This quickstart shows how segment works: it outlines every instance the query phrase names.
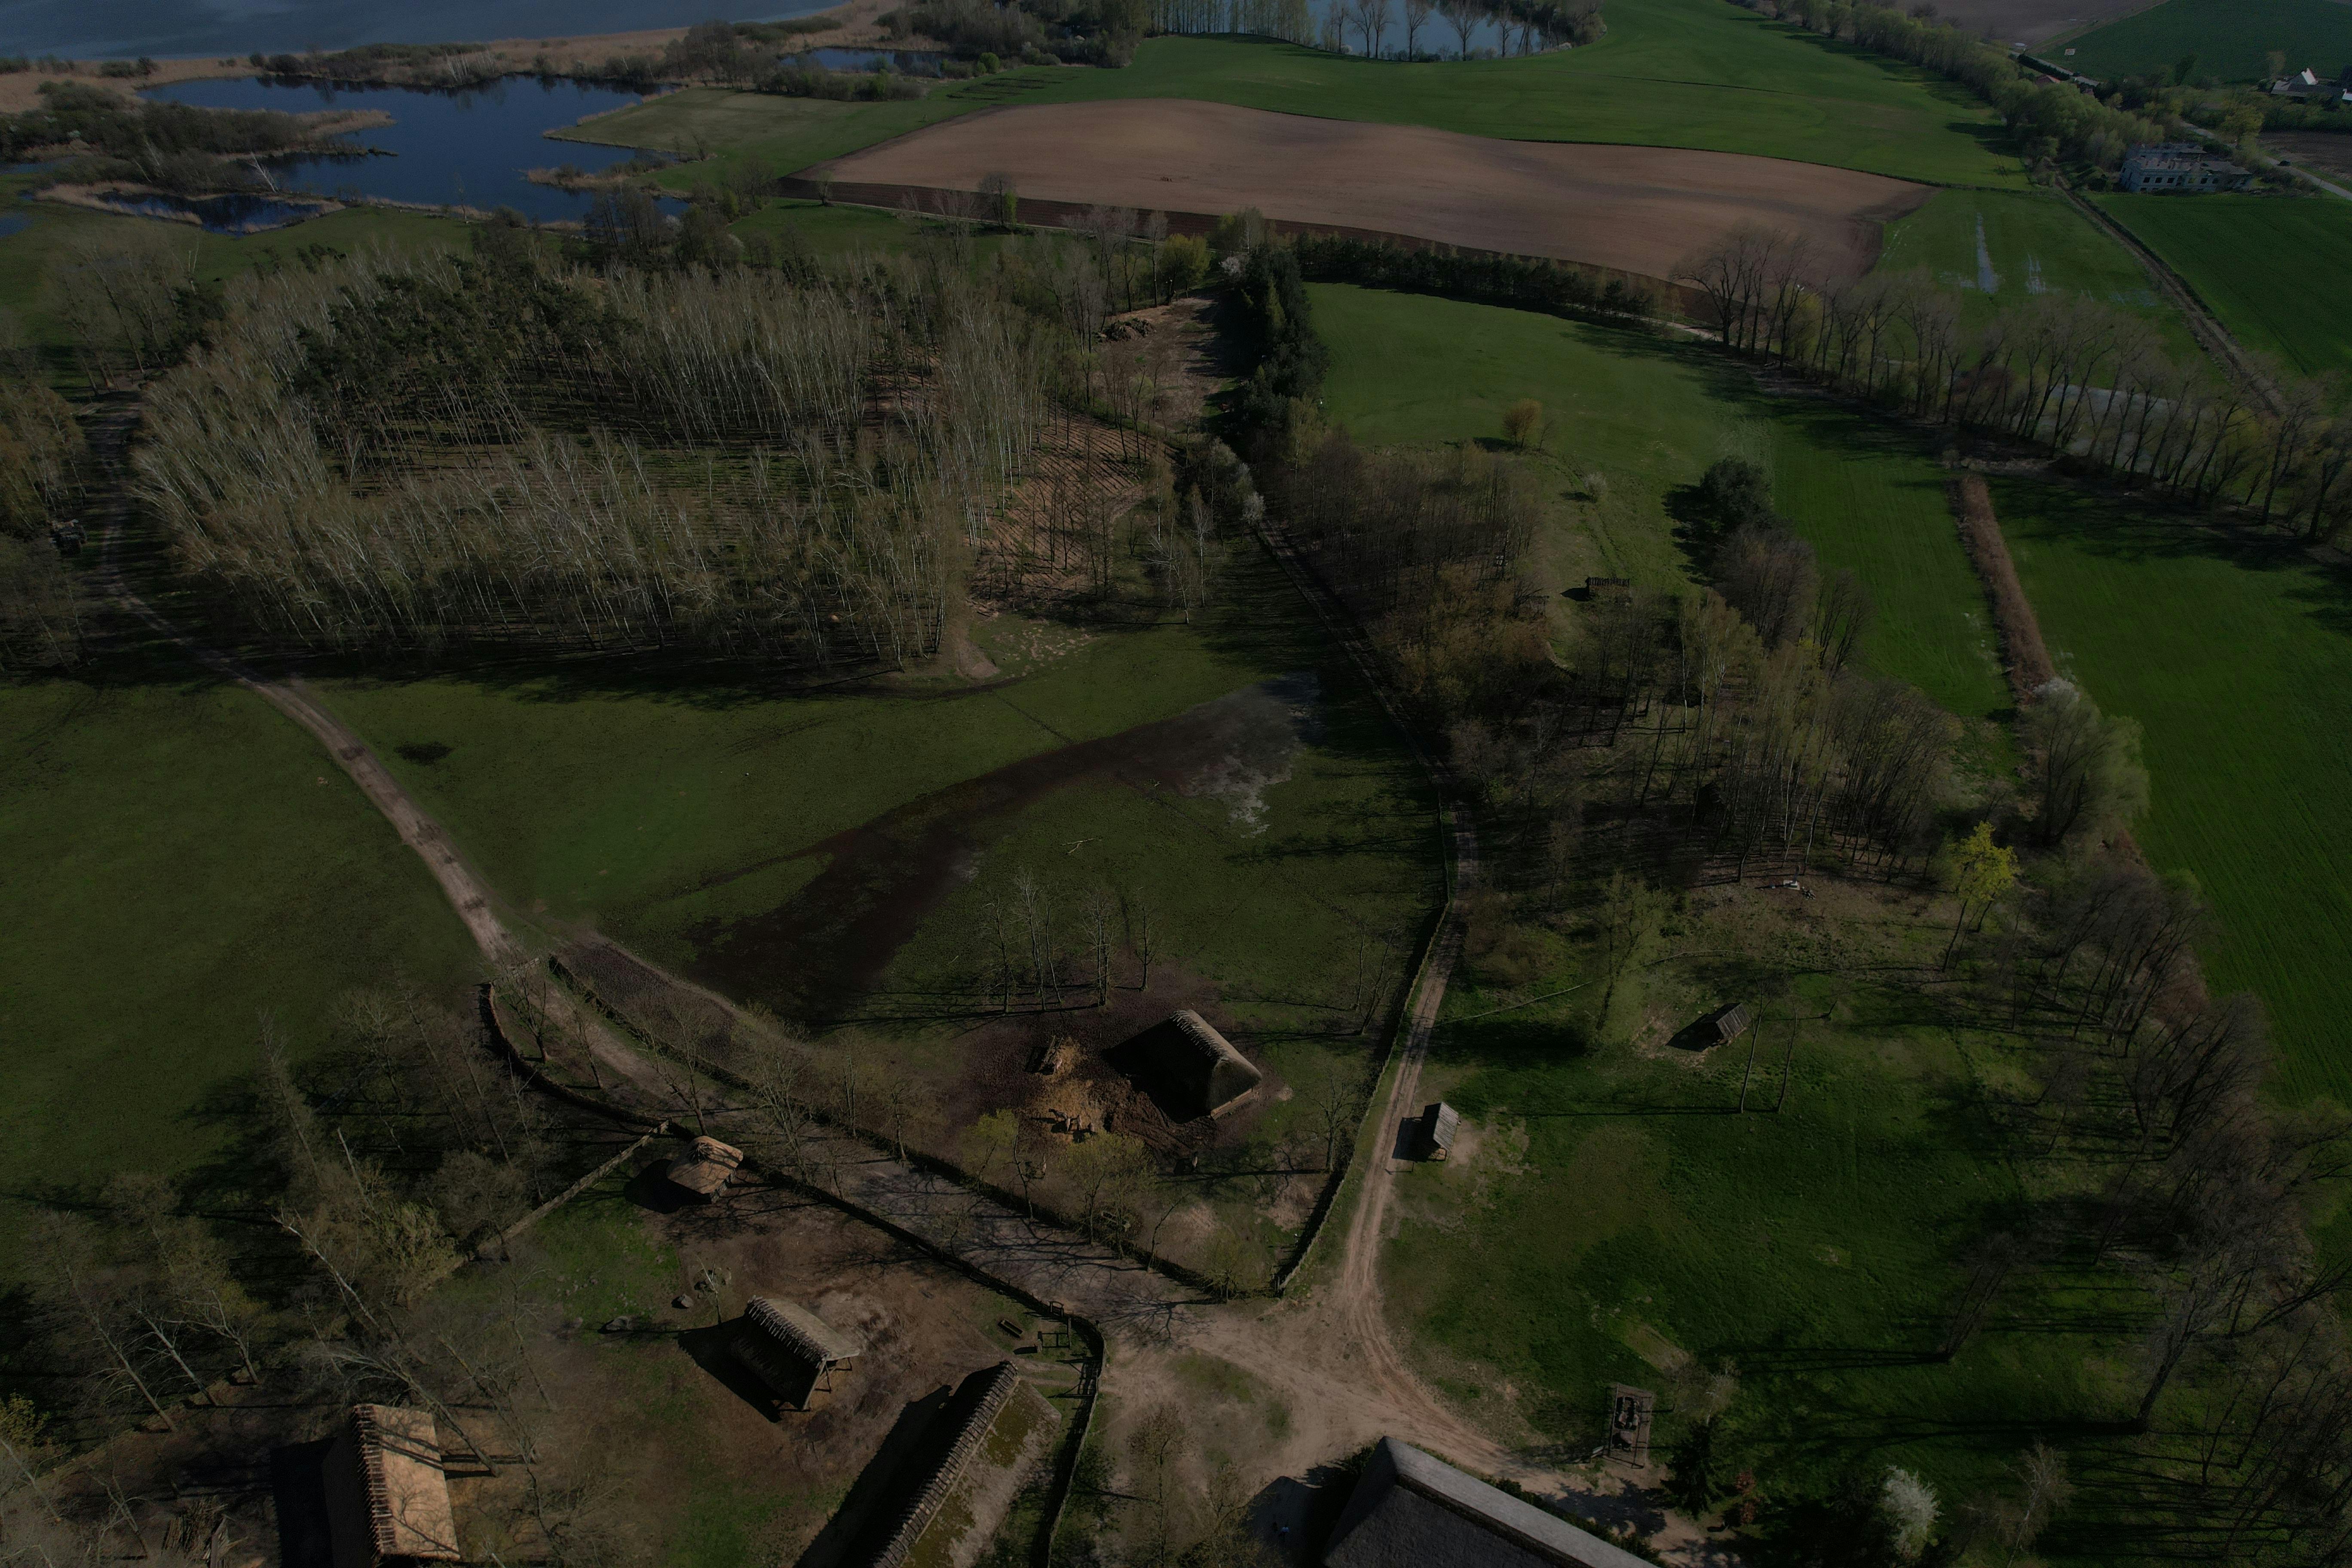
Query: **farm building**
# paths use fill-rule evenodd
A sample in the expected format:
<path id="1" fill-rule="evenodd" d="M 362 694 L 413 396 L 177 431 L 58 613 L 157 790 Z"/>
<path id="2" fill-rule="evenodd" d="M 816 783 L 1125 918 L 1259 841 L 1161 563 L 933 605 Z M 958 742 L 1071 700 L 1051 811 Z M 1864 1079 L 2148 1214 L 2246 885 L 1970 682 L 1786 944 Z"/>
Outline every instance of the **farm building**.
<path id="1" fill-rule="evenodd" d="M 2211 154 L 2194 143 L 2140 144 L 2130 149 L 2122 164 L 2120 182 L 2126 191 L 2138 193 L 2200 193 L 2239 190 L 2252 184 L 2252 175 L 2227 160 Z"/>
<path id="2" fill-rule="evenodd" d="M 741 1151 L 710 1137 L 699 1135 L 671 1164 L 667 1174 L 670 1182 L 704 1201 L 714 1200 L 721 1194 L 744 1158 Z"/>
<path id="3" fill-rule="evenodd" d="M 1733 1005 L 1720 1011 L 1714 1019 L 1715 1044 L 1727 1044 L 1745 1034 L 1752 1025 L 1750 1015 L 1744 1005 Z"/>
<path id="4" fill-rule="evenodd" d="M 1604 599 L 1629 600 L 1633 597 L 1633 585 L 1630 579 L 1622 577 L 1588 576 L 1585 581 L 1585 591 L 1588 601 Z"/>
<path id="5" fill-rule="evenodd" d="M 1459 1112 L 1445 1102 L 1440 1101 L 1428 1105 L 1422 1118 L 1417 1142 L 1423 1159 L 1444 1162 L 1448 1157 L 1458 1133 Z"/>
<path id="6" fill-rule="evenodd" d="M 809 1409 L 820 1395 L 832 1393 L 831 1376 L 835 1368 L 845 1368 L 865 1351 L 861 1342 L 831 1328 L 814 1312 L 795 1303 L 762 1297 L 751 1300 L 729 1351 L 786 1405 L 797 1409 Z"/>
<path id="7" fill-rule="evenodd" d="M 1263 1074 L 1196 1012 L 1182 1010 L 1128 1040 L 1107 1058 L 1147 1090 L 1172 1120 L 1181 1121 L 1202 1116 L 1220 1116 L 1258 1086 Z"/>
<path id="8" fill-rule="evenodd" d="M 1527 1502 L 1517 1500 L 1390 1436 L 1376 1447 L 1346 1507 L 1323 1560 L 1328 1568 L 1643 1568 L 1641 1559 Z"/>
<path id="9" fill-rule="evenodd" d="M 362 1403 L 352 1407 L 349 1421 L 327 1452 L 324 1466 L 325 1496 L 333 1568 L 373 1568 L 385 1563 L 457 1561 L 461 1556 L 435 1421 L 427 1411 Z"/>
<path id="10" fill-rule="evenodd" d="M 1024 1397 L 1024 1381 L 1013 1362 L 1005 1361 L 972 1374 L 958 1388 L 903 1472 L 893 1480 L 898 1501 L 868 1561 L 876 1568 L 898 1568 L 915 1555 L 925 1536 L 965 1477 L 990 1462 L 983 1451 L 992 1432 L 1013 1401 Z M 1024 1397 L 1042 1405 L 1033 1391 Z"/>

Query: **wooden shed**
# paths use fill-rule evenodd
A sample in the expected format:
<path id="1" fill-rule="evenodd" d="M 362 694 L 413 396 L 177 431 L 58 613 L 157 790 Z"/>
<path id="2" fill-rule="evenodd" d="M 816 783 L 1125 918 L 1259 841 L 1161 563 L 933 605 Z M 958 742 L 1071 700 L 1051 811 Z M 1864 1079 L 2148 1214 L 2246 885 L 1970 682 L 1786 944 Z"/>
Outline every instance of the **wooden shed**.
<path id="1" fill-rule="evenodd" d="M 1745 1005 L 1732 1005 L 1718 1012 L 1714 1021 L 1715 1036 L 1714 1044 L 1727 1044 L 1736 1039 L 1747 1032 L 1751 1024 L 1750 1015 Z"/>
<path id="2" fill-rule="evenodd" d="M 1432 1161 L 1444 1161 L 1447 1158 L 1458 1134 L 1459 1112 L 1443 1100 L 1427 1106 L 1421 1119 L 1418 1142 L 1422 1158 Z"/>
<path id="3" fill-rule="evenodd" d="M 1147 1090 L 1174 1121 L 1224 1114 L 1260 1084 L 1263 1074 L 1195 1011 L 1181 1010 L 1122 1044 L 1107 1058 Z"/>
<path id="4" fill-rule="evenodd" d="M 720 1196 L 745 1156 L 740 1149 L 707 1136 L 698 1136 L 672 1163 L 667 1174 L 670 1183 L 708 1202 Z"/>
<path id="5" fill-rule="evenodd" d="M 435 1421 L 429 1411 L 362 1403 L 352 1408 L 350 1418 L 327 1452 L 323 1474 L 333 1568 L 375 1568 L 387 1563 L 457 1561 L 461 1556 Z"/>
<path id="6" fill-rule="evenodd" d="M 832 1394 L 832 1373 L 845 1368 L 864 1352 L 864 1343 L 830 1327 L 812 1310 L 793 1302 L 762 1297 L 751 1300 L 729 1348 L 732 1354 L 785 1405 L 795 1409 L 809 1409 L 820 1395 Z"/>

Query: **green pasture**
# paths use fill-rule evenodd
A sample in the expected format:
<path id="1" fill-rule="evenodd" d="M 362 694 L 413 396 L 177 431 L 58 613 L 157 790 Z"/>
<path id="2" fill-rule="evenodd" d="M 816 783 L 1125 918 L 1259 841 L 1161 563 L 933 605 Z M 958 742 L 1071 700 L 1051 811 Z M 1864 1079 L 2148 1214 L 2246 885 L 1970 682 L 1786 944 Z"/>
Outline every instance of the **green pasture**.
<path id="1" fill-rule="evenodd" d="M 1165 37 L 1147 40 L 1125 69 L 1045 68 L 1013 71 L 941 89 L 917 101 L 849 104 L 689 89 L 592 121 L 565 134 L 602 142 L 718 154 L 719 163 L 675 172 L 683 184 L 747 161 L 765 174 L 782 174 L 971 110 L 1000 104 L 1182 97 L 1327 118 L 1422 125 L 1499 138 L 1661 145 L 1762 154 L 1938 184 L 2021 186 L 2021 169 L 1998 144 L 1998 119 L 1971 95 L 1935 78 L 1716 0 L 1622 0 L 1610 8 L 1608 37 L 1593 47 L 1505 60 L 1409 63 L 1370 60 L 1257 38 Z"/>
<path id="2" fill-rule="evenodd" d="M 1938 193 L 1916 213 L 1886 226 L 1880 271 L 1927 270 L 1939 285 L 1960 291 L 1966 319 L 1972 324 L 1988 323 L 1996 311 L 2015 309 L 2040 293 L 2082 295 L 2145 317 L 2159 326 L 2177 356 L 2200 353 L 2176 309 L 2160 294 L 2139 258 L 2062 198 L 2050 193 L 1958 190 Z"/>
<path id="3" fill-rule="evenodd" d="M 1938 468 L 1910 435 L 1811 401 L 1767 397 L 1746 372 L 1700 348 L 1514 310 L 1341 286 L 1314 287 L 1317 326 L 1334 353 L 1325 395 L 1329 416 L 1371 445 L 1493 439 L 1511 402 L 1533 396 L 1548 409 L 1546 452 L 1538 461 L 1553 521 L 1547 565 L 1556 584 L 1580 584 L 1585 574 L 1624 575 L 1665 591 L 1686 589 L 1697 568 L 1676 533 L 1678 495 L 1720 457 L 1744 456 L 1772 469 L 1778 506 L 1831 568 L 1852 568 L 1869 586 L 1880 612 L 1863 655 L 1876 671 L 1913 682 L 1958 714 L 1986 717 L 2009 706 L 1977 580 L 1957 538 Z"/>
<path id="4" fill-rule="evenodd" d="M 2284 52 L 2290 71 L 2310 67 L 2329 78 L 2352 61 L 2352 9 L 2336 0 L 2166 0 L 2161 4 L 2056 43 L 2044 53 L 2054 59 L 2065 45 L 2075 50 L 2066 65 L 2102 79 L 2169 72 L 2185 58 L 2194 57 L 2192 79 L 2213 78 L 2234 83 L 2263 79 L 2269 51 Z"/>
<path id="5" fill-rule="evenodd" d="M 2282 542 L 2245 538 L 2044 484 L 1997 482 L 1994 497 L 2023 583 L 2061 670 L 2084 683 L 2106 710 L 2143 723 L 2153 804 L 2134 834 L 2156 867 L 2193 874 L 2218 914 L 2218 932 L 2202 946 L 2209 979 L 2218 991 L 2254 990 L 2268 1008 L 2282 1054 L 2282 1087 L 2296 1100 L 2323 1095 L 2352 1103 L 2352 1062 L 2341 1022 L 2352 1002 L 2352 897 L 2341 870 L 2352 858 L 2352 826 L 2344 808 L 2346 781 L 2352 778 L 2352 580 Z"/>
<path id="6" fill-rule="evenodd" d="M 174 664 L 150 668 L 108 666 L 81 679 L 0 681 L 0 894 L 8 911 L 9 940 L 0 945 L 1 1186 L 9 1197 L 80 1199 L 125 1166 L 178 1175 L 200 1165 L 247 1127 L 236 1085 L 256 1066 L 258 1017 L 268 1012 L 298 1056 L 321 1044 L 336 1001 L 347 991 L 405 975 L 446 991 L 475 973 L 476 952 L 426 869 L 310 736 L 254 696 Z"/>
<path id="7" fill-rule="evenodd" d="M 2307 374 L 2352 370 L 2352 205 L 2332 198 L 2297 198 L 2234 195 L 2173 196 L 2116 194 L 2093 197 L 2181 276 L 2242 342 Z M 2352 5 L 2341 8 L 2352 27 Z"/>

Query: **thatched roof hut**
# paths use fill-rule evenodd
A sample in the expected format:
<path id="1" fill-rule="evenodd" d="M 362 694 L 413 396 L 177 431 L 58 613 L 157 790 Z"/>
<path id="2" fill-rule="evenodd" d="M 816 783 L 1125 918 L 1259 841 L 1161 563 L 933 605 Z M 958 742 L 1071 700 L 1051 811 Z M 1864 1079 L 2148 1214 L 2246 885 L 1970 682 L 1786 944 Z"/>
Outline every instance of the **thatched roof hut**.
<path id="1" fill-rule="evenodd" d="M 745 1157 L 741 1150 L 708 1136 L 698 1136 L 671 1164 L 667 1175 L 671 1183 L 706 1202 L 720 1195 Z"/>
<path id="2" fill-rule="evenodd" d="M 846 1366 L 866 1352 L 861 1341 L 835 1330 L 807 1308 L 775 1298 L 752 1298 L 730 1345 L 730 1352 L 784 1403 L 796 1408 L 807 1408 L 816 1394 L 831 1393 L 831 1373 Z"/>
<path id="3" fill-rule="evenodd" d="M 1458 1134 L 1459 1112 L 1443 1100 L 1429 1105 L 1423 1114 L 1419 1138 L 1423 1158 L 1433 1161 L 1443 1161 L 1447 1158 Z"/>
<path id="4" fill-rule="evenodd" d="M 1260 1084 L 1263 1074 L 1197 1013 L 1186 1008 L 1126 1041 L 1108 1058 L 1124 1073 L 1138 1081 L 1175 1121 L 1223 1114 Z"/>
<path id="5" fill-rule="evenodd" d="M 1641 1559 L 1525 1501 L 1511 1497 L 1391 1436 L 1377 1447 L 1331 1538 L 1324 1561 L 1328 1568 L 1644 1568 Z"/>
<path id="6" fill-rule="evenodd" d="M 353 1405 L 349 1421 L 328 1451 L 323 1469 L 333 1568 L 375 1568 L 389 1563 L 457 1561 L 461 1557 L 434 1417 L 427 1411 L 368 1404 Z"/>

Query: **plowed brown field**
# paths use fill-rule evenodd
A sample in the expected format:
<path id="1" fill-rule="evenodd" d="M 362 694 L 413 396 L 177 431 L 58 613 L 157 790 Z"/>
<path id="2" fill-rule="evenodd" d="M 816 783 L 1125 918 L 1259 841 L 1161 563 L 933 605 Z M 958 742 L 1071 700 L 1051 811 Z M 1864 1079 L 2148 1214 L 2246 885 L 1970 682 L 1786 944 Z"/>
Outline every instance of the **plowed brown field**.
<path id="1" fill-rule="evenodd" d="M 1740 154 L 1650 147 L 1497 140 L 1423 128 L 1328 120 L 1176 99 L 1004 107 L 930 127 L 804 172 L 847 184 L 971 191 L 989 174 L 1010 175 L 1023 197 L 1212 215 L 1255 206 L 1272 219 L 1387 233 L 1486 250 L 1552 258 L 1667 279 L 1684 258 L 1744 223 L 1761 223 L 1807 236 L 1831 274 L 1858 276 L 1877 258 L 1880 223 L 1913 211 L 1933 193 L 1927 185 L 1857 172 Z"/>

